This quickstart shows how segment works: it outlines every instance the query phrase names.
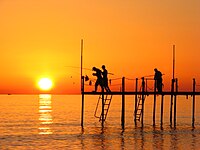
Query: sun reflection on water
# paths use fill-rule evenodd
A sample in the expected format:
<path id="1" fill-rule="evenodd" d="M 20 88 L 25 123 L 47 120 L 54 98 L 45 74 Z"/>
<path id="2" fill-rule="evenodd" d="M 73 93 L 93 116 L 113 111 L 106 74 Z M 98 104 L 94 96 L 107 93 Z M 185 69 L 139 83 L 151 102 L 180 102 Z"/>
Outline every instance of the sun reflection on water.
<path id="1" fill-rule="evenodd" d="M 38 129 L 39 129 L 39 134 L 51 134 L 53 133 L 51 129 L 51 124 L 52 126 L 53 121 L 51 113 L 52 112 L 51 99 L 51 95 L 49 94 L 40 94 L 39 97 L 39 117 L 40 125 Z"/>

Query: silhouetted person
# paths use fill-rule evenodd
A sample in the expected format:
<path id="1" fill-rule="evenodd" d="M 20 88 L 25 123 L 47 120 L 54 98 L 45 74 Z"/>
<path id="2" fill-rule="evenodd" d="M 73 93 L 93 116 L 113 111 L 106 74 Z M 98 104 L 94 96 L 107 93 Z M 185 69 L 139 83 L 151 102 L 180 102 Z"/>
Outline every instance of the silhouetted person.
<path id="1" fill-rule="evenodd" d="M 108 73 L 106 67 L 105 69 L 105 65 L 102 65 L 103 73 L 102 71 L 103 79 L 103 85 L 104 87 L 107 92 L 111 92 L 111 91 L 108 85 L 108 76 L 107 78 Z"/>
<path id="2" fill-rule="evenodd" d="M 103 86 L 102 81 L 103 77 L 102 79 L 102 71 L 99 69 L 95 67 L 93 67 L 92 70 L 96 72 L 92 74 L 94 75 L 92 76 L 96 76 L 97 78 L 96 82 L 95 83 L 95 91 L 93 92 L 96 92 L 98 87 L 98 85 L 100 85 L 102 89 Z"/>
<path id="3" fill-rule="evenodd" d="M 155 72 L 154 79 L 156 83 L 156 87 L 158 91 L 158 92 L 162 92 L 162 84 L 163 86 L 162 79 L 162 73 L 161 72 L 157 70 L 157 68 L 154 69 Z"/>

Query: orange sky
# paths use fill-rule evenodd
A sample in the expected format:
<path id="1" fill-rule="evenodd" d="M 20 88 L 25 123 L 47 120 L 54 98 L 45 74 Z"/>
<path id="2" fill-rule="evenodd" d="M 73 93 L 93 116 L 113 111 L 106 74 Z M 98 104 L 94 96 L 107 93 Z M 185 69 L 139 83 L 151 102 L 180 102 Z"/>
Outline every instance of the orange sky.
<path id="1" fill-rule="evenodd" d="M 94 66 L 99 67 L 104 63 L 110 72 L 115 73 L 109 78 L 116 78 L 124 76 L 128 78 L 134 78 L 154 74 L 153 69 L 156 67 L 165 74 L 164 77 L 165 90 L 169 89 L 172 76 L 172 45 L 176 44 L 176 76 L 179 80 L 179 89 L 186 89 L 191 90 L 192 86 L 192 78 L 196 78 L 197 84 L 200 83 L 200 71 L 199 67 L 200 61 L 199 57 L 200 51 L 200 0 L 164 0 L 160 1 L 154 0 L 143 1 L 133 0 L 100 0 L 58 0 L 60 1 L 52 0 L 13 0 L 0 0 L 0 48 L 1 52 L 0 59 L 0 64 L 1 72 L 0 77 L 1 81 L 0 88 L 0 93 L 23 93 L 27 94 L 40 92 L 36 85 L 38 80 L 42 77 L 48 77 L 53 80 L 54 86 L 50 93 L 75 93 L 80 92 L 80 69 L 66 67 L 69 66 L 80 66 L 80 40 L 84 38 L 84 67 L 91 68 Z M 92 72 L 83 72 L 90 76 Z"/>

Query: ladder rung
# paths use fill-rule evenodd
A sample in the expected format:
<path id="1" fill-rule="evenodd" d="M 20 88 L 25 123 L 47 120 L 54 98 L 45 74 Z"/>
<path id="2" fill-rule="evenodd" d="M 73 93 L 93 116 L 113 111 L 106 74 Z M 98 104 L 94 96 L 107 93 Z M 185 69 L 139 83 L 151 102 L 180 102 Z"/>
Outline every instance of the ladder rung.
<path id="1" fill-rule="evenodd" d="M 107 117 L 108 112 L 111 102 L 112 98 L 112 94 L 111 96 L 107 95 L 105 95 L 104 100 L 104 106 L 105 106 L 103 110 L 103 114 L 101 113 L 100 117 L 96 117 L 99 118 L 99 121 L 102 121 L 102 117 L 104 122 L 105 121 Z M 100 95 L 99 98 L 99 100 L 102 99 L 102 95 Z M 96 110 L 95 113 L 96 115 Z"/>
<path id="2" fill-rule="evenodd" d="M 103 104 L 106 105 L 110 105 L 108 104 Z"/>
<path id="3" fill-rule="evenodd" d="M 103 102 L 106 103 L 106 102 L 109 103 L 111 102 L 111 100 L 107 100 Z"/>
<path id="4" fill-rule="evenodd" d="M 135 113 L 138 114 L 139 114 L 143 111 L 140 110 Z"/>
<path id="5" fill-rule="evenodd" d="M 105 104 L 106 102 L 109 103 L 112 101 L 108 100 L 110 101 L 106 100 L 108 101 L 104 101 Z"/>
<path id="6" fill-rule="evenodd" d="M 109 105 L 111 103 L 104 103 L 104 105 Z"/>
<path id="7" fill-rule="evenodd" d="M 138 113 L 136 113 L 136 115 L 140 115 L 142 113 L 140 112 Z"/>

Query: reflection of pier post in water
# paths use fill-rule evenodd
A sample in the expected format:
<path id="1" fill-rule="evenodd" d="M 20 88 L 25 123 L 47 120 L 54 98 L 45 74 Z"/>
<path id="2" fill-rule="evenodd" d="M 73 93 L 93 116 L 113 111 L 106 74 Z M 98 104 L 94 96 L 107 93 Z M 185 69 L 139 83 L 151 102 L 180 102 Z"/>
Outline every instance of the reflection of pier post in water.
<path id="1" fill-rule="evenodd" d="M 39 119 L 40 123 L 39 130 L 39 134 L 52 134 L 51 125 L 53 122 L 51 112 L 52 112 L 51 101 L 51 95 L 49 94 L 40 94 L 39 97 Z"/>

